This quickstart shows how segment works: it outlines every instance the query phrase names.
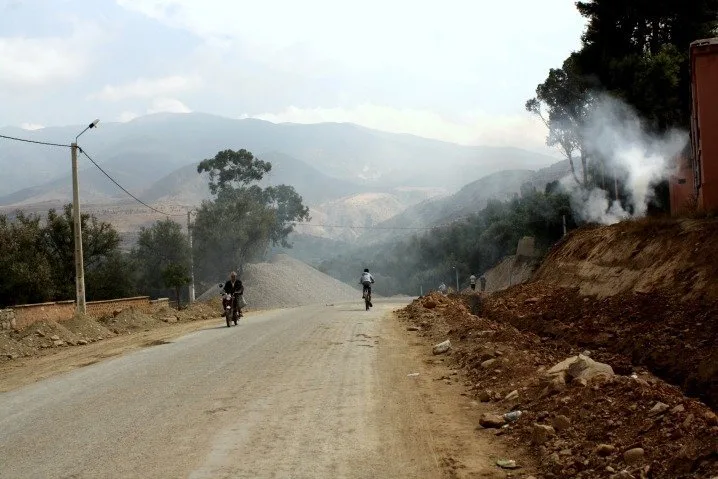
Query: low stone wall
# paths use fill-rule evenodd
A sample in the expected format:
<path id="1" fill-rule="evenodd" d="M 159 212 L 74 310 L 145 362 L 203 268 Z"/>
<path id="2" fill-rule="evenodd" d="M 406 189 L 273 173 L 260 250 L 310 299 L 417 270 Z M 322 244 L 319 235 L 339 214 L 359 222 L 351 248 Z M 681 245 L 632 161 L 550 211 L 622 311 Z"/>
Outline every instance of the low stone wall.
<path id="1" fill-rule="evenodd" d="M 16 325 L 15 315 L 14 310 L 10 309 L 0 309 L 0 330 L 14 329 Z"/>
<path id="2" fill-rule="evenodd" d="M 51 321 L 60 322 L 71 319 L 75 312 L 75 301 L 61 301 L 56 302 L 22 305 L 17 305 L 10 309 L 0 310 L 0 329 L 23 329 L 39 321 Z M 163 307 L 169 306 L 169 298 L 163 298 L 151 301 L 148 296 L 132 297 L 111 300 L 87 302 L 86 309 L 88 315 L 100 318 L 113 315 L 124 309 L 131 307 L 150 315 Z"/>

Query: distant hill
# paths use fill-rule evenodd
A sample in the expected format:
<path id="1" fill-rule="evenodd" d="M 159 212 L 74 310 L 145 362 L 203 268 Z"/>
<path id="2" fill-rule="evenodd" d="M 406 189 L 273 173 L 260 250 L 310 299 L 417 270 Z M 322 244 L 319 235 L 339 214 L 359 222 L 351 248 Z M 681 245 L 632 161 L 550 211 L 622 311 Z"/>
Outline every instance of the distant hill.
<path id="1" fill-rule="evenodd" d="M 145 191 L 170 173 L 214 155 L 220 150 L 246 148 L 253 152 L 276 152 L 301 161 L 329 177 L 365 187 L 382 189 L 409 186 L 457 189 L 469 178 L 475 178 L 506 169 L 536 169 L 554 162 L 552 157 L 515 148 L 469 147 L 407 135 L 392 134 L 345 123 L 303 124 L 278 124 L 252 119 L 231 119 L 198 113 L 182 114 L 162 113 L 139 118 L 127 123 L 101 123 L 97 129 L 86 132 L 79 144 L 116 179 L 133 192 Z M 0 164 L 4 168 L 0 180 L 0 203 L 32 201 L 33 196 L 41 194 L 66 195 L 69 182 L 70 159 L 68 150 L 2 140 L 0 144 Z M 82 128 L 82 124 L 29 131 L 12 128 L 0 128 L 0 133 L 26 138 L 68 144 Z M 95 176 L 92 168 L 81 172 L 81 185 L 98 198 L 111 198 L 117 194 L 115 187 L 101 176 Z M 81 157 L 81 168 L 89 168 L 89 162 Z M 41 190 L 26 190 L 41 185 Z M 22 194 L 10 195 L 24 189 Z M 345 196 L 353 191 L 342 191 Z"/>
<path id="2" fill-rule="evenodd" d="M 365 242 L 383 241 L 395 236 L 412 232 L 411 228 L 423 228 L 445 223 L 476 213 L 483 209 L 489 200 L 507 200 L 519 193 L 523 184 L 529 183 L 538 189 L 544 189 L 547 183 L 564 178 L 571 170 L 567 160 L 536 171 L 526 170 L 514 170 L 502 171 L 485 176 L 466 185 L 452 196 L 430 199 L 410 207 L 393 217 L 377 225 L 377 229 L 365 232 L 361 237 Z"/>

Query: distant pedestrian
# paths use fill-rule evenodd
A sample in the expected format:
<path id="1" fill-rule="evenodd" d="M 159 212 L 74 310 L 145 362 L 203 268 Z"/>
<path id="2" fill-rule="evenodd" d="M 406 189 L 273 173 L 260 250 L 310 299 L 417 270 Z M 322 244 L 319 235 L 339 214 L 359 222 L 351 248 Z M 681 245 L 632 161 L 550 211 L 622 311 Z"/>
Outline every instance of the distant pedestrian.
<path id="1" fill-rule="evenodd" d="M 475 290 L 476 288 L 476 276 L 472 274 L 469 279 L 470 279 L 470 286 L 472 290 Z"/>
<path id="2" fill-rule="evenodd" d="M 483 274 L 480 278 L 481 291 L 484 292 L 486 288 L 486 279 L 484 275 Z"/>
<path id="3" fill-rule="evenodd" d="M 447 290 L 447 286 L 442 282 L 439 286 L 438 291 L 443 295 L 445 295 Z"/>

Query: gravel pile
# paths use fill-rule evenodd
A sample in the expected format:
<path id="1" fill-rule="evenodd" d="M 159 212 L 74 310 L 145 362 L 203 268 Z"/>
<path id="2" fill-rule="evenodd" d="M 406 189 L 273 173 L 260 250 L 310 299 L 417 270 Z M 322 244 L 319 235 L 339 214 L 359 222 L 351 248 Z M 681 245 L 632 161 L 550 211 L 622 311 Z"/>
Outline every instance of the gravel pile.
<path id="1" fill-rule="evenodd" d="M 325 304 L 344 301 L 352 301 L 361 302 L 361 292 L 358 285 L 356 289 L 323 273 L 300 261 L 283 254 L 277 254 L 270 262 L 247 265 L 241 278 L 245 287 L 245 299 L 248 304 L 247 309 L 267 309 L 291 307 L 313 304 Z M 209 300 L 219 297 L 219 289 L 215 286 L 198 298 L 198 300 Z M 357 272 L 357 282 L 360 273 Z"/>

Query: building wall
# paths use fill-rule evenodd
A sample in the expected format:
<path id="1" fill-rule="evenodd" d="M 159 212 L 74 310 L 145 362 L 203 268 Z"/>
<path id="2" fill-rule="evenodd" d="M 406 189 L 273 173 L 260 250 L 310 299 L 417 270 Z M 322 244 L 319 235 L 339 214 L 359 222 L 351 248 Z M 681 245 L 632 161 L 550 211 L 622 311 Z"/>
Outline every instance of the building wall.
<path id="1" fill-rule="evenodd" d="M 4 329 L 23 329 L 39 321 L 51 321 L 60 322 L 71 319 L 75 312 L 75 301 L 62 301 L 57 302 L 23 305 L 14 306 L 13 308 L 0 311 L 0 326 Z M 162 307 L 170 305 L 167 297 L 156 300 L 151 300 L 146 295 L 141 297 L 125 298 L 112 300 L 88 302 L 86 306 L 87 314 L 94 317 L 107 317 L 118 313 L 124 309 L 132 307 L 147 314 L 152 314 Z"/>
<path id="2" fill-rule="evenodd" d="M 699 206 L 705 211 L 718 211 L 718 38 L 692 45 L 691 66 L 693 81 L 693 111 L 695 123 L 697 130 L 699 151 L 695 152 L 700 162 L 700 181 L 698 187 L 698 196 Z"/>
<path id="3" fill-rule="evenodd" d="M 691 160 L 688 155 L 683 155 L 676 158 L 675 163 L 675 169 L 669 180 L 669 186 L 671 213 L 673 215 L 678 215 L 689 212 L 694 211 L 697 205 L 697 200 L 695 196 L 694 174 Z"/>

